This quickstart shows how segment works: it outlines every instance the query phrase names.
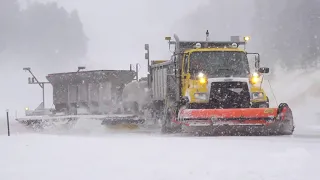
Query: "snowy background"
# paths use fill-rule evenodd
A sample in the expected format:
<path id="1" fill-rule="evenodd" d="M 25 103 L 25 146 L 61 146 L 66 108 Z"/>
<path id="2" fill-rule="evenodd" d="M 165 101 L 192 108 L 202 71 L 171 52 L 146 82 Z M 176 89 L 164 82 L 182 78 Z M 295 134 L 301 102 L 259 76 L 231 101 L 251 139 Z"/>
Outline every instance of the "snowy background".
<path id="1" fill-rule="evenodd" d="M 78 65 L 85 65 L 89 69 L 129 69 L 129 64 L 140 63 L 142 75 L 146 73 L 146 62 L 144 58 L 144 43 L 150 43 L 152 59 L 167 59 L 170 53 L 164 40 L 165 36 L 177 33 L 184 39 L 204 39 L 207 28 L 211 33 L 211 39 L 228 39 L 230 35 L 252 35 L 252 40 L 247 47 L 251 51 L 258 51 L 262 53 L 262 63 L 271 67 L 272 75 L 265 77 L 270 81 L 264 81 L 264 88 L 268 93 L 273 107 L 282 102 L 287 102 L 293 110 L 296 126 L 296 130 L 293 136 L 273 137 L 192 137 L 162 136 L 158 132 L 122 133 L 110 132 L 100 126 L 98 122 L 80 121 L 73 130 L 52 129 L 46 132 L 36 133 L 25 128 L 15 122 L 11 121 L 12 137 L 6 137 L 6 129 L 5 118 L 1 118 L 0 129 L 0 176 L 0 180 L 87 179 L 209 179 L 286 180 L 319 180 L 318 166 L 320 161 L 320 110 L 318 105 L 320 98 L 320 72 L 317 67 L 319 49 L 316 29 L 319 21 L 316 0 L 302 5 L 300 0 L 290 1 L 290 7 L 287 0 L 275 2 L 223 0 L 200 1 L 184 0 L 139 0 L 133 1 L 97 0 L 93 1 L 77 0 L 56 0 L 57 4 L 41 4 L 52 1 L 39 0 L 40 4 L 32 4 L 36 1 L 19 0 L 18 4 L 14 4 L 15 0 L 0 0 L 0 69 L 2 74 L 0 80 L 3 84 L 0 89 L 0 117 L 5 117 L 5 109 L 10 109 L 11 120 L 15 117 L 15 110 L 21 115 L 25 107 L 35 108 L 41 101 L 41 88 L 27 84 L 28 74 L 21 69 L 29 65 L 42 80 L 49 73 L 76 70 Z M 52 105 L 51 89 L 48 85 L 46 96 L 47 107 Z M 41 47 L 42 53 L 37 53 Z M 23 39 L 27 37 L 34 39 Z"/>

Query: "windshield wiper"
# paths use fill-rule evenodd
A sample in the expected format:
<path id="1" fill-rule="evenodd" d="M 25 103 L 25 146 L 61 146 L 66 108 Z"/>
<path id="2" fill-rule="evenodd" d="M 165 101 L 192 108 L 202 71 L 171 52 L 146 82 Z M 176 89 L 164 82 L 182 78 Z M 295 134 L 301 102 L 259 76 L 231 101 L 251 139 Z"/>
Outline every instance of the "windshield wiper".
<path id="1" fill-rule="evenodd" d="M 219 68 L 218 71 L 224 70 L 227 71 L 231 71 L 233 69 L 227 68 Z"/>

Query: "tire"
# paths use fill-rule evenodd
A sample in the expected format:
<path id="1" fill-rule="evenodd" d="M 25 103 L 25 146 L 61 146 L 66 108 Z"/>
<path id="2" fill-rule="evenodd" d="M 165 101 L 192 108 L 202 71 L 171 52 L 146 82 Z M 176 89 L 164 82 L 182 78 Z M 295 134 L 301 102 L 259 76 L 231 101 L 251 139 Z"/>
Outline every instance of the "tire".
<path id="1" fill-rule="evenodd" d="M 164 134 L 168 134 L 172 132 L 172 129 L 169 117 L 169 112 L 170 111 L 166 110 L 163 116 L 164 122 L 162 124 L 161 128 L 161 132 Z"/>
<path id="2" fill-rule="evenodd" d="M 166 134 L 173 133 L 178 133 L 182 132 L 182 126 L 180 125 L 173 125 L 172 118 L 173 118 L 171 113 L 172 113 L 171 111 L 167 109 L 163 118 L 164 119 L 164 123 L 162 125 L 161 132 Z"/>

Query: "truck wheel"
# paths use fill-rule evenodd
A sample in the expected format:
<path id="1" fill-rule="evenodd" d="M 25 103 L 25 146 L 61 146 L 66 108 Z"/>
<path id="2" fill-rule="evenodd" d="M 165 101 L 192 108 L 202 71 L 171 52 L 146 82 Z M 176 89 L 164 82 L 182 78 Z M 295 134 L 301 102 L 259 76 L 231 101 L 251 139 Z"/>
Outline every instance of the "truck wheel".
<path id="1" fill-rule="evenodd" d="M 161 128 L 161 132 L 164 134 L 170 134 L 174 132 L 172 127 L 171 126 L 169 122 L 166 122 L 166 119 L 165 121 L 162 125 Z"/>
<path id="2" fill-rule="evenodd" d="M 163 115 L 162 117 L 163 121 L 161 125 L 161 132 L 165 134 L 167 134 L 171 132 L 171 129 L 169 119 L 169 114 L 168 110 L 166 110 Z"/>
<path id="3" fill-rule="evenodd" d="M 177 133 L 181 132 L 181 126 L 179 125 L 172 125 L 172 112 L 169 110 L 167 110 L 164 115 L 163 120 L 164 118 L 164 123 L 162 125 L 161 132 L 166 134 L 171 133 Z"/>

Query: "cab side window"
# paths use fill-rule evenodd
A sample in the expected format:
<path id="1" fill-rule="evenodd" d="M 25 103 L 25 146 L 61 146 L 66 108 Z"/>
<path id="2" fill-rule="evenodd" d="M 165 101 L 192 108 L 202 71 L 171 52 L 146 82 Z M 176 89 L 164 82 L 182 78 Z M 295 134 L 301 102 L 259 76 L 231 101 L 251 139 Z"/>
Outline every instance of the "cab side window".
<path id="1" fill-rule="evenodd" d="M 188 66 L 189 58 L 189 54 L 185 54 L 184 57 L 184 68 L 183 66 L 184 70 L 184 73 L 188 73 Z"/>

